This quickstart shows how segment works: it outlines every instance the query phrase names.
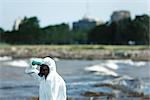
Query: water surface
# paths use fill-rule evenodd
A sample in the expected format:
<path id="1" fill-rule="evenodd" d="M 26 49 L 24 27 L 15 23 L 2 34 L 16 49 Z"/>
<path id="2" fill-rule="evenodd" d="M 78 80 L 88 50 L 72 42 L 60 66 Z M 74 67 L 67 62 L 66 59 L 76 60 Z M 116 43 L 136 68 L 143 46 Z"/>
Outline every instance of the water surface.
<path id="1" fill-rule="evenodd" d="M 126 60 L 58 60 L 57 58 L 56 62 L 57 68 L 57 72 L 63 77 L 66 82 L 67 86 L 67 96 L 73 98 L 77 98 L 74 100 L 89 100 L 88 97 L 91 100 L 99 100 L 95 98 L 101 98 L 99 99 L 106 100 L 110 95 L 107 94 L 112 94 L 112 98 L 118 98 L 122 97 L 126 98 L 130 98 L 128 94 L 136 93 L 143 94 L 147 96 L 150 96 L 150 83 L 149 66 L 150 62 Z M 22 100 L 18 98 L 23 98 L 23 100 L 29 100 L 30 97 L 34 97 L 38 96 L 38 83 L 37 81 L 32 79 L 31 77 L 24 73 L 25 69 L 25 68 L 29 66 L 29 59 L 16 59 L 18 60 L 10 59 L 0 60 L 0 98 L 6 100 L 12 100 L 12 98 L 14 98 L 20 100 Z M 96 96 L 88 94 L 86 93 L 102 93 L 107 95 Z M 131 96 L 132 100 L 137 100 L 143 98 L 133 95 L 135 96 Z M 113 88 L 116 87 L 118 88 Z"/>

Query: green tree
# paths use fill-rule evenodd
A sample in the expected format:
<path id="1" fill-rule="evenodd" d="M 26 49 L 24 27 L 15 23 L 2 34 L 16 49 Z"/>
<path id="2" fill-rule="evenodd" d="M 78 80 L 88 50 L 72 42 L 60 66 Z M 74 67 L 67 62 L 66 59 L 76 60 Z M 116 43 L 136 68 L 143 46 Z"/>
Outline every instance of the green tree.
<path id="1" fill-rule="evenodd" d="M 68 24 L 62 23 L 63 24 L 55 25 L 48 26 L 42 29 L 43 33 L 44 33 L 45 37 L 43 41 L 46 41 L 43 43 L 47 43 L 46 44 L 48 43 L 53 44 L 60 44 L 69 43 L 70 39 L 71 39 L 70 36 L 71 36 L 69 26 Z"/>
<path id="2" fill-rule="evenodd" d="M 71 33 L 72 37 L 71 35 L 72 38 L 71 43 L 79 44 L 83 44 L 87 43 L 87 35 L 89 35 L 85 32 L 77 31 L 72 31 Z"/>
<path id="3" fill-rule="evenodd" d="M 150 32 L 149 28 L 150 26 L 149 25 L 150 21 L 150 17 L 147 15 L 144 15 L 140 16 L 136 16 L 136 18 L 132 21 L 130 29 L 132 30 L 132 33 L 133 35 L 131 39 L 137 42 L 137 44 L 149 44 L 149 33 L 150 35 L 149 31 Z"/>
<path id="4" fill-rule="evenodd" d="M 25 17 L 19 26 L 19 28 L 18 37 L 21 43 L 30 44 L 39 44 L 41 40 L 40 41 L 41 37 L 41 30 L 39 24 L 39 19 L 38 21 L 37 17 L 25 18 L 27 17 Z"/>
<path id="5" fill-rule="evenodd" d="M 116 25 L 116 31 L 114 32 L 115 34 L 114 33 L 115 37 L 115 44 L 128 44 L 129 39 L 131 35 L 130 29 L 131 19 L 130 18 L 126 18 L 126 19 L 121 20 L 117 22 L 116 23 L 117 27 Z"/>
<path id="6" fill-rule="evenodd" d="M 149 44 L 150 35 L 149 34 L 149 23 L 150 19 L 148 15 L 143 15 L 141 16 L 135 16 L 137 17 L 133 20 L 132 20 L 129 18 L 121 20 L 117 22 L 112 22 L 109 24 L 105 23 L 107 24 L 100 25 L 96 27 L 92 30 L 90 31 L 88 35 L 88 39 L 89 43 L 93 43 L 106 44 L 128 44 L 129 41 L 135 41 L 136 44 Z"/>
<path id="7" fill-rule="evenodd" d="M 3 38 L 4 34 L 4 31 L 1 27 L 0 29 L 0 42 L 4 42 L 4 36 Z"/>
<path id="8" fill-rule="evenodd" d="M 109 44 L 113 41 L 112 38 L 112 33 L 110 27 L 106 24 L 108 23 L 104 24 L 103 24 L 96 27 L 92 30 L 89 32 L 88 37 L 88 41 L 91 43 L 93 43 L 96 44 L 94 43 L 98 44 L 96 43 L 101 44 Z"/>

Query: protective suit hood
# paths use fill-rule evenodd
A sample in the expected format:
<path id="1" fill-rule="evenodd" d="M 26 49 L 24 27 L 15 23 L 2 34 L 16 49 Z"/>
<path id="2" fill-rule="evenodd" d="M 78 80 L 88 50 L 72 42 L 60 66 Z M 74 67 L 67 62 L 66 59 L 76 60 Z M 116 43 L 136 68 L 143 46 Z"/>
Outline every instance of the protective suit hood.
<path id="1" fill-rule="evenodd" d="M 55 61 L 51 58 L 49 57 L 47 57 L 43 59 L 42 64 L 44 64 L 48 66 L 49 68 L 49 72 L 48 76 L 56 72 L 56 65 Z"/>

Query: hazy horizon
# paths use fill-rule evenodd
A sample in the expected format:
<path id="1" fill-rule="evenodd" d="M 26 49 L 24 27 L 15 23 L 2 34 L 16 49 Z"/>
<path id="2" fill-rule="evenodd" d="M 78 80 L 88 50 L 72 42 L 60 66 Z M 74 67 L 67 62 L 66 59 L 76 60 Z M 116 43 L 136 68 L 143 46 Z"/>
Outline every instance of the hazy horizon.
<path id="1" fill-rule="evenodd" d="M 105 22 L 110 20 L 110 18 L 111 14 L 115 11 L 124 10 L 130 11 L 132 20 L 136 15 L 150 14 L 149 13 L 149 1 L 147 0 L 136 0 L 132 1 L 128 0 L 124 1 L 114 0 L 109 1 L 109 0 L 102 1 L 96 0 L 75 0 L 77 1 L 69 0 L 64 0 L 60 1 L 56 0 L 42 0 L 44 1 L 36 0 L 21 0 L 23 1 L 15 0 L 0 0 L 0 27 L 4 29 L 5 30 L 11 30 L 15 20 L 20 17 L 21 18 L 23 18 L 25 16 L 29 18 L 30 17 L 36 16 L 39 19 L 40 23 L 39 23 L 41 27 L 44 27 L 50 25 L 63 23 L 67 23 L 71 26 L 72 22 L 77 21 L 83 18 L 83 16 L 87 15 L 95 18 Z"/>

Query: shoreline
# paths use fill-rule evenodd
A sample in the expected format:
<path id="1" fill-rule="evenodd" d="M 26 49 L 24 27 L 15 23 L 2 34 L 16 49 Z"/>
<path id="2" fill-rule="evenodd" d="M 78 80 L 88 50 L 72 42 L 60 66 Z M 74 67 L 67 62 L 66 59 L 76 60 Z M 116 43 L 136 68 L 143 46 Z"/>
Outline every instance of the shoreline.
<path id="1" fill-rule="evenodd" d="M 66 48 L 59 46 L 56 48 L 49 46 L 14 46 L 7 46 L 2 48 L 0 48 L 0 57 L 9 56 L 15 59 L 23 58 L 40 57 L 44 57 L 49 56 L 53 58 L 68 59 L 85 59 L 89 60 L 100 59 L 130 59 L 134 60 L 149 61 L 150 59 L 150 49 L 126 49 L 128 50 L 122 49 L 110 49 L 100 48 L 100 47 L 95 49 L 91 48 L 84 48 L 78 49 L 78 47 L 68 48 L 69 46 Z"/>

